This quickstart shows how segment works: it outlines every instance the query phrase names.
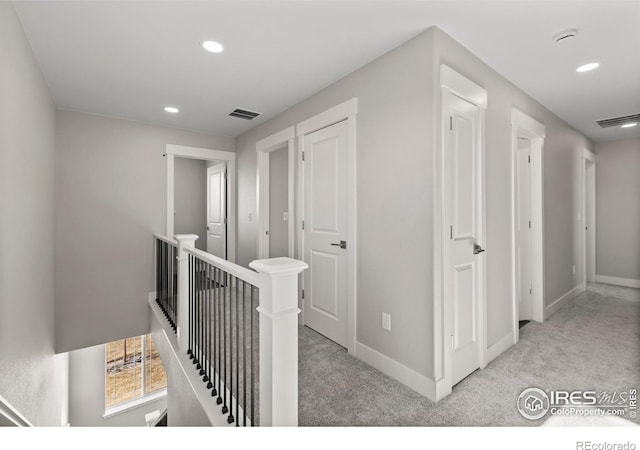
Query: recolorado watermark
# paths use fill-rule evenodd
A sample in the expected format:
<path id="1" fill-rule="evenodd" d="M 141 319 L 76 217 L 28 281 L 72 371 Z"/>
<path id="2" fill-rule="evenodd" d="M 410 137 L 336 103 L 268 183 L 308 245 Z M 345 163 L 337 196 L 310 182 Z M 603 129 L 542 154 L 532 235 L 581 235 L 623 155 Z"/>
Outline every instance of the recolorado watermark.
<path id="1" fill-rule="evenodd" d="M 576 441 L 576 450 L 636 450 L 636 444 L 628 441 L 623 443 L 602 442 L 580 441 Z"/>
<path id="2" fill-rule="evenodd" d="M 517 409 L 523 417 L 530 420 L 537 420 L 548 414 L 552 415 L 605 416 L 615 416 L 633 419 L 637 418 L 637 389 L 633 388 L 625 391 L 608 391 L 578 390 L 574 391 L 556 390 L 544 391 L 538 388 L 531 387 L 524 390 L 519 396 L 517 402 Z M 593 447 L 588 449 L 584 446 L 584 450 L 613 450 L 617 447 L 601 448 Z"/>

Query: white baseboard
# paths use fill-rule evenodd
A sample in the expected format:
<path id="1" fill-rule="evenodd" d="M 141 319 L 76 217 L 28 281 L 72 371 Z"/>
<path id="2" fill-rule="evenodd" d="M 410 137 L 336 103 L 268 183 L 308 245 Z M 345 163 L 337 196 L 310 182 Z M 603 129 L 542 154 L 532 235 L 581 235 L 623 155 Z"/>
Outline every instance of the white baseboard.
<path id="1" fill-rule="evenodd" d="M 442 387 L 437 388 L 435 381 L 373 349 L 357 341 L 356 346 L 355 356 L 370 365 L 402 383 L 433 401 L 438 401 L 437 391 L 442 391 Z"/>
<path id="2" fill-rule="evenodd" d="M 569 291 L 553 302 L 549 306 L 545 307 L 544 314 L 544 319 L 545 321 L 559 309 L 567 302 L 576 296 L 585 291 L 586 287 L 585 284 L 580 284 Z"/>
<path id="3" fill-rule="evenodd" d="M 598 275 L 596 275 L 596 282 L 621 286 L 636 288 L 640 288 L 640 280 L 631 279 Z"/>
<path id="4" fill-rule="evenodd" d="M 509 333 L 500 339 L 492 345 L 488 347 L 486 354 L 486 364 L 488 364 L 509 348 L 514 344 L 514 334 L 512 330 Z"/>
<path id="5" fill-rule="evenodd" d="M 15 408 L 5 399 L 0 395 L 0 426 L 34 427 L 16 408 Z"/>

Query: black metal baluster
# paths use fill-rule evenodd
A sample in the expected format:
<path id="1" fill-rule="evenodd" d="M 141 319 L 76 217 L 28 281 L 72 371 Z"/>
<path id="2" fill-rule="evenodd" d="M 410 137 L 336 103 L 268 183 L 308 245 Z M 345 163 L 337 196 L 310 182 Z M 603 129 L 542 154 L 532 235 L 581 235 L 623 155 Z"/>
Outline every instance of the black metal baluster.
<path id="1" fill-rule="evenodd" d="M 155 282 L 156 286 L 156 300 L 158 303 L 160 296 L 159 298 L 159 293 L 160 287 L 159 289 L 160 277 L 160 260 L 159 262 L 160 254 L 160 242 L 156 237 L 155 244 L 155 254 L 156 274 L 156 278 Z"/>
<path id="2" fill-rule="evenodd" d="M 250 374 L 251 396 L 251 427 L 255 426 L 255 418 L 254 413 L 255 411 L 254 400 L 254 348 L 253 350 L 254 342 L 254 337 L 253 318 L 254 314 L 253 297 L 253 292 L 254 288 L 251 284 L 250 301 L 250 367 L 251 372 Z"/>
<path id="3" fill-rule="evenodd" d="M 213 386 L 212 380 L 213 378 L 212 368 L 213 364 L 212 357 L 212 353 L 213 339 L 212 332 L 213 324 L 212 326 L 213 318 L 213 303 L 214 291 L 212 290 L 213 284 L 213 266 L 209 265 L 209 296 L 207 306 L 207 318 L 208 336 L 207 340 L 208 358 L 208 362 L 207 366 L 208 370 L 207 377 L 208 375 L 207 385 L 207 389 L 211 389 Z"/>
<path id="4" fill-rule="evenodd" d="M 200 265 L 199 274 L 200 278 L 199 285 L 199 300 L 197 314 L 196 316 L 198 333 L 198 359 L 199 361 L 196 367 L 198 370 L 202 370 L 203 360 L 203 350 L 202 346 L 203 342 L 202 323 L 202 307 L 204 292 L 204 285 L 205 281 L 204 276 L 204 270 L 205 262 L 200 260 Z"/>
<path id="5" fill-rule="evenodd" d="M 244 293 L 245 285 L 246 283 L 242 279 L 242 410 L 243 414 L 242 423 L 243 428 L 247 426 L 247 319 L 244 302 L 245 302 Z"/>
<path id="6" fill-rule="evenodd" d="M 236 400 L 236 426 L 239 426 L 240 417 L 239 414 L 239 405 L 240 401 L 239 390 L 239 359 L 240 361 L 239 353 L 240 349 L 239 330 L 240 325 L 239 312 L 239 294 L 238 296 L 240 279 L 236 278 L 235 289 L 235 300 L 236 320 L 235 324 L 236 338 Z"/>
<path id="7" fill-rule="evenodd" d="M 217 362 L 216 358 L 217 354 L 216 348 L 217 344 L 217 291 L 216 287 L 217 271 L 216 267 L 212 265 L 212 287 L 213 291 L 212 300 L 212 315 L 211 320 L 213 328 L 212 329 L 212 368 L 211 375 L 212 387 L 211 396 L 214 397 L 217 395 L 216 382 Z"/>
<path id="8" fill-rule="evenodd" d="M 177 247 L 173 247 L 174 251 L 173 266 L 174 287 L 172 305 L 173 303 L 173 328 L 175 333 L 177 329 L 178 310 L 177 312 L 177 288 L 178 290 L 177 281 L 177 266 L 178 262 L 177 258 L 178 254 L 177 255 L 178 250 Z"/>
<path id="9" fill-rule="evenodd" d="M 228 389 L 227 370 L 228 366 L 227 361 L 227 324 L 226 309 L 227 287 L 228 276 L 226 272 L 223 271 L 224 284 L 223 291 L 223 358 L 223 362 L 224 366 L 223 371 L 224 377 L 223 400 L 223 404 L 222 413 L 225 414 L 228 412 L 227 401 L 227 387 Z"/>
<path id="10" fill-rule="evenodd" d="M 198 318 L 199 304 L 201 284 L 200 274 L 201 260 L 198 258 L 196 258 L 196 290 L 195 294 L 194 315 L 194 327 L 195 331 L 194 338 L 194 358 L 193 363 L 198 367 L 199 355 L 199 335 Z"/>
<path id="11" fill-rule="evenodd" d="M 221 301 L 222 291 L 220 288 L 221 283 L 220 280 L 222 275 L 220 269 L 216 269 L 217 275 L 216 279 L 217 283 L 217 310 L 218 314 L 217 321 L 217 351 L 218 363 L 217 368 L 218 378 L 217 376 L 218 384 L 218 391 L 217 393 L 218 397 L 216 401 L 217 405 L 222 403 L 222 371 L 222 350 L 221 346 L 222 342 L 222 324 L 223 324 L 221 311 L 222 311 Z"/>
<path id="12" fill-rule="evenodd" d="M 165 310 L 164 306 L 165 296 L 164 292 L 165 274 L 166 271 L 164 257 L 164 247 L 165 243 L 161 241 L 161 252 L 160 256 L 161 272 L 161 284 L 160 301 L 160 305 L 163 312 L 163 314 Z"/>
<path id="13" fill-rule="evenodd" d="M 193 256 L 189 253 L 189 280 L 188 313 L 189 333 L 188 340 L 189 338 L 188 351 L 189 358 L 193 360 L 193 328 L 192 324 L 193 314 L 193 296 L 194 288 L 193 275 L 194 271 L 193 262 Z"/>
<path id="14" fill-rule="evenodd" d="M 234 343 L 233 334 L 233 288 L 235 277 L 229 276 L 230 281 L 229 292 L 229 338 L 230 342 L 229 349 L 229 373 L 230 377 L 229 396 L 229 407 L 230 411 L 228 419 L 228 423 L 233 423 L 234 419 L 233 412 L 233 388 L 234 384 L 233 373 L 234 366 L 233 361 L 233 341 Z"/>
<path id="15" fill-rule="evenodd" d="M 203 382 L 206 382 L 205 378 L 207 373 L 206 369 L 208 361 L 207 360 L 207 328 L 206 324 L 207 308 L 208 294 L 209 296 L 208 287 L 208 270 L 209 264 L 205 262 L 204 265 L 204 270 L 203 277 L 204 281 L 203 292 L 203 301 L 201 307 L 201 318 L 200 316 L 202 331 L 202 367 L 200 370 L 199 375 L 203 377 Z"/>

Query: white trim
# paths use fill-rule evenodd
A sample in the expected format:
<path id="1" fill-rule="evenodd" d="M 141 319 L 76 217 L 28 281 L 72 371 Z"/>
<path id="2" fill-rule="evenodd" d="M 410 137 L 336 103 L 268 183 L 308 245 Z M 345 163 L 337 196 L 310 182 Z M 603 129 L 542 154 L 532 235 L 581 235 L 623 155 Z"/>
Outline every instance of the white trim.
<path id="1" fill-rule="evenodd" d="M 477 229 L 477 244 L 484 246 L 486 237 L 485 140 L 485 110 L 487 106 L 487 91 L 483 88 L 441 63 L 440 70 L 440 137 L 439 148 L 435 157 L 435 187 L 434 191 L 435 209 L 435 222 L 434 293 L 434 372 L 437 390 L 433 394 L 438 400 L 452 392 L 452 351 L 448 336 L 452 335 L 453 319 L 453 312 L 445 298 L 448 289 L 445 283 L 445 268 L 451 252 L 449 234 L 448 203 L 446 169 L 446 134 L 449 130 L 449 118 L 448 95 L 454 95 L 478 106 L 479 152 L 480 152 L 477 170 L 479 185 L 477 201 L 482 205 L 481 216 L 476 218 L 480 223 Z M 487 311 L 486 254 L 482 253 L 477 259 L 479 275 L 478 290 L 478 306 L 480 310 L 478 323 L 480 344 L 480 369 L 487 365 Z"/>
<path id="2" fill-rule="evenodd" d="M 621 286 L 628 287 L 636 288 L 640 288 L 640 280 L 624 278 L 607 276 L 601 275 L 596 275 L 596 282 L 601 283 Z"/>
<path id="3" fill-rule="evenodd" d="M 296 135 L 300 137 L 318 130 L 332 125 L 339 122 L 357 115 L 358 109 L 358 100 L 356 96 L 330 109 L 298 123 L 296 126 Z"/>
<path id="4" fill-rule="evenodd" d="M 167 398 L 167 389 L 165 388 L 152 393 L 112 407 L 106 409 L 104 414 L 102 416 L 104 420 L 121 414 L 159 400 Z"/>
<path id="5" fill-rule="evenodd" d="M 4 398 L 0 394 L 0 416 L 2 416 L 13 425 L 19 427 L 31 427 L 35 426 Z M 3 419 L 0 423 L 4 422 Z"/>
<path id="6" fill-rule="evenodd" d="M 487 364 L 495 359 L 501 354 L 513 345 L 515 340 L 513 335 L 513 331 L 510 331 L 487 349 Z"/>
<path id="7" fill-rule="evenodd" d="M 357 310 L 357 199 L 356 191 L 357 187 L 357 161 L 356 120 L 358 109 L 358 99 L 354 97 L 330 109 L 297 124 L 296 129 L 298 140 L 298 216 L 296 222 L 299 226 L 298 241 L 298 260 L 304 260 L 304 232 L 301 225 L 304 218 L 304 191 L 305 183 L 302 156 L 305 135 L 345 120 L 347 121 L 347 165 L 347 211 L 348 216 L 347 237 L 348 246 L 347 257 L 347 304 L 347 349 L 350 354 L 354 354 L 356 350 Z M 304 301 L 302 303 L 302 322 L 305 323 Z M 302 277 L 300 285 L 304 290 L 304 277 Z"/>
<path id="8" fill-rule="evenodd" d="M 296 127 L 292 126 L 261 140 L 256 142 L 256 149 L 258 161 L 257 166 L 257 203 L 258 225 L 258 259 L 265 259 L 270 257 L 270 240 L 267 236 L 269 225 L 269 191 L 270 185 L 269 174 L 270 152 L 286 148 L 288 153 L 288 199 L 287 199 L 289 218 L 287 226 L 288 230 L 288 257 L 294 258 L 296 213 L 295 208 L 295 148 L 294 141 Z"/>
<path id="9" fill-rule="evenodd" d="M 580 284 L 569 291 L 560 297 L 552 303 L 545 308 L 544 313 L 544 319 L 546 320 L 552 315 L 556 312 L 570 300 L 586 290 L 585 284 Z"/>
<path id="10" fill-rule="evenodd" d="M 473 103 L 483 109 L 487 109 L 487 91 L 483 88 L 444 64 L 440 64 L 440 88 L 446 88 L 455 94 Z"/>
<path id="11" fill-rule="evenodd" d="M 581 184 L 582 195 L 581 216 L 582 220 L 579 225 L 582 235 L 582 281 L 586 284 L 588 271 L 587 262 L 587 232 L 586 227 L 591 225 L 594 246 L 593 251 L 594 257 L 593 266 L 593 274 L 597 278 L 596 266 L 595 268 L 597 247 L 595 240 L 596 232 L 596 219 L 592 224 L 587 216 L 587 162 L 592 163 L 594 172 L 597 171 L 596 160 L 596 155 L 585 148 L 582 150 L 580 160 Z M 595 190 L 596 186 L 596 174 L 594 173 L 594 195 L 592 208 L 596 209 L 596 194 Z M 596 217 L 594 210 L 593 216 Z"/>
<path id="12" fill-rule="evenodd" d="M 436 382 L 424 375 L 377 351 L 360 342 L 356 342 L 356 347 L 355 356 L 368 364 L 409 387 L 420 394 L 425 396 L 433 401 L 437 401 L 436 390 Z"/>
<path id="13" fill-rule="evenodd" d="M 225 161 L 227 164 L 228 180 L 227 199 L 227 252 L 228 260 L 232 262 L 236 262 L 236 221 L 237 223 L 236 204 L 236 154 L 233 152 L 200 148 L 171 144 L 167 144 L 165 156 L 167 160 L 166 170 L 167 178 L 166 235 L 172 239 L 174 235 L 174 158 L 177 157 L 215 161 Z"/>
<path id="14" fill-rule="evenodd" d="M 544 310 L 545 295 L 544 276 L 544 178 L 543 172 L 545 125 L 530 117 L 516 108 L 511 108 L 511 263 L 512 329 L 513 342 L 517 344 L 519 337 L 519 290 L 517 284 L 516 250 L 517 246 L 516 229 L 518 205 L 517 190 L 518 178 L 516 161 L 518 148 L 517 141 L 518 135 L 523 135 L 529 138 L 531 143 L 530 191 L 531 197 L 531 260 L 532 282 L 532 320 L 543 322 L 545 317 Z"/>

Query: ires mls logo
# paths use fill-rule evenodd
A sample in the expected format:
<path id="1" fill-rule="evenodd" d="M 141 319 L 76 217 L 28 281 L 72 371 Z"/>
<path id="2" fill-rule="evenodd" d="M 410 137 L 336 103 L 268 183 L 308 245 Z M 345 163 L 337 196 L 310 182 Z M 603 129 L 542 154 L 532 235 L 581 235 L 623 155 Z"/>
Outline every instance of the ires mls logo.
<path id="1" fill-rule="evenodd" d="M 580 415 L 621 416 L 628 415 L 631 419 L 635 419 L 637 414 L 637 389 L 632 389 L 625 391 L 605 391 L 599 392 L 592 390 L 578 390 L 574 391 L 554 390 L 546 392 L 538 388 L 526 388 L 519 396 L 517 402 L 517 409 L 524 418 L 531 420 L 536 420 L 542 418 L 548 413 L 552 415 Z"/>

